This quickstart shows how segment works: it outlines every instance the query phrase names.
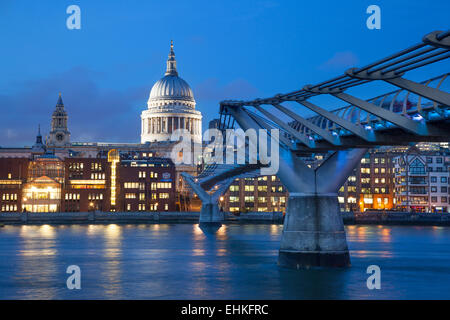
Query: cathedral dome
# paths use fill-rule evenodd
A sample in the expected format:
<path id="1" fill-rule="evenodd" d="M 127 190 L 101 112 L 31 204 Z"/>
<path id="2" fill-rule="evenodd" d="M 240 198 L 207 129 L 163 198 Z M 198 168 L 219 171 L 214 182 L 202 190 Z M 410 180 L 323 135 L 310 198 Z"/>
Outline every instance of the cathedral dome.
<path id="1" fill-rule="evenodd" d="M 150 95 L 149 101 L 164 100 L 185 100 L 194 102 L 193 92 L 188 83 L 177 75 L 167 75 L 155 83 L 151 90 Z"/>
<path id="2" fill-rule="evenodd" d="M 178 129 L 182 129 L 190 133 L 192 141 L 198 143 L 202 143 L 202 115 L 200 111 L 196 110 L 196 104 L 192 90 L 186 81 L 179 77 L 176 66 L 176 61 L 173 49 L 173 43 L 171 40 L 170 52 L 167 61 L 167 68 L 164 77 L 155 83 L 151 89 L 149 98 L 147 103 L 148 109 L 141 112 L 141 143 L 160 141 L 178 141 L 179 137 L 177 131 Z"/>
<path id="3" fill-rule="evenodd" d="M 181 105 L 190 108 L 195 108 L 195 102 L 193 92 L 188 83 L 179 76 L 177 71 L 176 64 L 175 54 L 173 50 L 173 42 L 171 42 L 171 47 L 167 62 L 167 69 L 164 77 L 156 82 L 152 87 L 148 101 L 148 105 L 149 109 L 154 107 L 171 106 Z"/>

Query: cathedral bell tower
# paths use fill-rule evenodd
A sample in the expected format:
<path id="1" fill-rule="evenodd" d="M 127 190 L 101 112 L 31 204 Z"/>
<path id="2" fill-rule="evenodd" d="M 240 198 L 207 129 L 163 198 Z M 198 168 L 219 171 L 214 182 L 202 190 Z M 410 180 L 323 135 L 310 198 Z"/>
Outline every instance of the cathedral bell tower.
<path id="1" fill-rule="evenodd" d="M 59 93 L 59 97 L 56 106 L 55 110 L 52 115 L 51 130 L 49 134 L 49 137 L 47 141 L 47 146 L 56 147 L 62 147 L 70 145 L 70 133 L 68 130 L 67 123 L 68 117 L 66 112 L 64 108 L 64 105 L 62 100 L 61 93 Z"/>

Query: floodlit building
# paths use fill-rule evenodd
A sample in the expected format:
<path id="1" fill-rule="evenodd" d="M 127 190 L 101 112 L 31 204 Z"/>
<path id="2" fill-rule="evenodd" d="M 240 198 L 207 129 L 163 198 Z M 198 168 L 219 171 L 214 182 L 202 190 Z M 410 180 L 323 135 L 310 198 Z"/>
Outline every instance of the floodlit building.
<path id="1" fill-rule="evenodd" d="M 29 162 L 28 169 L 28 177 L 27 182 L 23 185 L 22 196 L 22 203 L 21 208 L 17 207 L 17 211 L 38 212 L 56 212 L 61 211 L 61 196 L 64 179 L 64 162 L 52 154 L 47 153 L 37 157 Z"/>

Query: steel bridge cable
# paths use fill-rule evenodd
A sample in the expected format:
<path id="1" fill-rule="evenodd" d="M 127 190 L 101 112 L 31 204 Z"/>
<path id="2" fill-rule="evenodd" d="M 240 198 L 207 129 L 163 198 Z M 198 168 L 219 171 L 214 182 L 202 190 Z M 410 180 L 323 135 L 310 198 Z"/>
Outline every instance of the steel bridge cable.
<path id="1" fill-rule="evenodd" d="M 323 85 L 318 87 L 319 89 L 335 87 L 340 85 L 341 84 L 348 82 L 349 80 L 353 80 L 353 78 L 347 76 L 342 79 L 342 80 L 332 83 L 325 85 Z"/>
<path id="2" fill-rule="evenodd" d="M 434 52 L 424 56 L 419 57 L 411 61 L 408 61 L 398 65 L 392 67 L 386 70 L 381 71 L 382 74 L 385 74 L 389 72 L 396 71 L 401 68 L 409 66 L 417 63 L 434 57 L 442 54 L 448 52 L 448 50 L 442 49 L 439 50 L 441 51 Z"/>
<path id="3" fill-rule="evenodd" d="M 343 76 L 339 76 L 330 80 L 325 81 L 320 83 L 313 86 L 311 87 L 314 88 L 319 87 L 332 82 L 337 81 L 345 77 L 348 77 L 345 75 L 341 75 Z"/>
<path id="4" fill-rule="evenodd" d="M 447 53 L 447 54 L 441 57 L 436 58 L 432 60 L 426 61 L 423 62 L 415 66 L 412 66 L 408 68 L 396 71 L 399 73 L 403 73 L 411 70 L 420 67 L 433 63 L 446 59 L 450 57 L 450 53 Z"/>
<path id="5" fill-rule="evenodd" d="M 408 48 L 403 50 L 397 53 L 391 55 L 385 58 L 370 64 L 364 67 L 355 70 L 355 73 L 359 73 L 381 64 L 389 61 L 396 58 L 426 46 L 426 44 L 425 43 L 421 43 Z"/>
<path id="6" fill-rule="evenodd" d="M 358 79 L 354 79 L 350 78 L 352 80 L 340 85 L 328 87 L 326 88 L 331 90 L 336 88 L 341 89 L 345 87 L 349 87 L 357 85 L 367 80 Z"/>
<path id="7" fill-rule="evenodd" d="M 373 80 L 361 80 L 361 82 L 347 85 L 340 87 L 340 89 L 344 90 L 348 88 L 360 85 L 371 82 Z"/>
<path id="8" fill-rule="evenodd" d="M 385 65 L 380 66 L 372 70 L 368 70 L 367 73 L 370 74 L 381 70 L 392 66 L 396 64 L 413 58 L 418 56 L 429 52 L 435 50 L 439 49 L 435 47 L 430 47 L 415 53 L 410 54 L 398 60 L 396 60 Z"/>
<path id="9" fill-rule="evenodd" d="M 446 30 L 448 31 L 443 32 L 440 34 L 439 34 L 436 36 L 437 40 L 441 41 L 443 39 L 449 36 L 450 36 L 450 30 Z"/>

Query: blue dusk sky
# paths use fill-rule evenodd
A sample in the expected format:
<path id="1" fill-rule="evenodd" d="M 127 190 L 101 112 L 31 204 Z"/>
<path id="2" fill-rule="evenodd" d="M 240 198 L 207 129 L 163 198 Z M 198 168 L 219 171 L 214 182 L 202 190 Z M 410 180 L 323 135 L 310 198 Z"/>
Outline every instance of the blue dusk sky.
<path id="1" fill-rule="evenodd" d="M 50 128 L 50 120 L 60 91 L 68 113 L 72 141 L 138 142 L 140 133 L 140 112 L 145 109 L 151 86 L 163 76 L 171 38 L 173 38 L 179 73 L 192 87 L 198 108 L 204 115 L 203 127 L 217 115 L 220 101 L 224 99 L 245 99 L 269 96 L 298 89 L 309 83 L 316 83 L 341 74 L 350 66 L 362 66 L 421 41 L 424 35 L 435 30 L 447 30 L 450 26 L 450 0 L 364 1 L 336 1 L 215 0 L 127 1 L 100 0 L 70 1 L 46 1 L 0 0 L 0 146 L 21 146 L 33 144 L 39 123 L 45 136 Z M 449 61 L 445 61 L 407 74 L 409 79 L 420 81 L 449 71 Z M 381 30 L 369 30 L 366 26 L 366 9 L 371 3 L 381 7 Z M 66 8 L 74 3 L 81 8 L 81 30 L 69 30 L 66 26 Z M 379 88 L 369 87 L 358 90 L 359 97 L 368 98 L 380 94 Z M 344 105 L 335 100 L 323 102 L 328 109 Z M 383 90 L 393 90 L 387 85 Z"/>

